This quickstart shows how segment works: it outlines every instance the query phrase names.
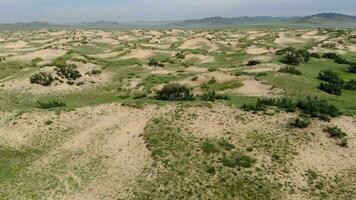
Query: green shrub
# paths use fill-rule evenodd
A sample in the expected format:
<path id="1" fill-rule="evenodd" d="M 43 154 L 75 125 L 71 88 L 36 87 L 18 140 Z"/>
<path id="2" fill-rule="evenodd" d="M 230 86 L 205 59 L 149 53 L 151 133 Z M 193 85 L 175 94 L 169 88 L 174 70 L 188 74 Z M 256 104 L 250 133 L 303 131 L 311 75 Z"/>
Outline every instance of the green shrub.
<path id="1" fill-rule="evenodd" d="M 319 80 L 322 80 L 328 82 L 341 82 L 341 79 L 337 73 L 329 70 L 327 70 L 319 72 L 318 77 Z"/>
<path id="2" fill-rule="evenodd" d="M 37 108 L 44 109 L 46 109 L 57 108 L 66 106 L 66 104 L 62 102 L 57 101 L 43 102 L 38 101 L 37 104 Z"/>
<path id="3" fill-rule="evenodd" d="M 343 84 L 340 82 L 330 82 L 325 83 L 320 83 L 319 88 L 321 90 L 327 93 L 335 95 L 341 95 L 342 93 Z"/>
<path id="4" fill-rule="evenodd" d="M 217 147 L 213 142 L 209 141 L 204 141 L 202 145 L 202 149 L 205 153 L 209 154 L 213 153 L 217 153 L 218 151 Z"/>
<path id="5" fill-rule="evenodd" d="M 322 56 L 323 58 L 330 59 L 334 59 L 338 57 L 339 57 L 339 55 L 335 53 L 331 52 L 326 52 L 328 53 L 324 53 Z"/>
<path id="6" fill-rule="evenodd" d="M 149 64 L 149 66 L 158 67 L 162 67 L 166 66 L 162 63 L 158 62 L 156 58 L 152 57 L 153 58 L 149 58 L 148 66 Z"/>
<path id="7" fill-rule="evenodd" d="M 254 60 L 249 60 L 246 65 L 249 66 L 253 66 L 257 65 L 261 63 L 259 60 L 256 60 L 252 59 Z"/>
<path id="8" fill-rule="evenodd" d="M 280 61 L 283 63 L 290 65 L 297 65 L 303 62 L 304 63 L 308 62 L 310 59 L 310 54 L 307 50 L 303 49 L 298 49 L 300 50 L 290 47 L 277 51 L 276 55 L 283 55 L 283 56 Z"/>
<path id="9" fill-rule="evenodd" d="M 356 73 L 356 63 L 351 63 L 353 64 L 350 64 L 349 68 L 348 66 L 348 71 L 351 73 Z"/>
<path id="10" fill-rule="evenodd" d="M 255 159 L 251 157 L 246 155 L 235 154 L 230 157 L 224 157 L 222 160 L 223 165 L 227 167 L 232 167 L 230 168 L 237 167 L 249 168 L 251 167 L 256 163 L 256 159 Z"/>
<path id="11" fill-rule="evenodd" d="M 160 91 L 158 91 L 155 97 L 158 100 L 174 101 L 178 101 L 193 100 L 193 96 L 191 93 L 191 89 L 186 86 L 178 84 L 167 84 L 169 85 L 165 85 Z"/>
<path id="12" fill-rule="evenodd" d="M 293 74 L 296 75 L 300 75 L 302 74 L 301 71 L 297 70 L 296 67 L 292 66 L 286 66 L 288 67 L 284 67 L 278 70 L 278 72 L 285 73 Z"/>
<path id="13" fill-rule="evenodd" d="M 328 133 L 329 133 L 331 137 L 340 139 L 341 143 L 339 144 L 344 147 L 347 147 L 348 144 L 347 139 L 347 134 L 341 130 L 341 129 L 336 126 L 332 126 L 334 127 L 328 127 L 323 130 Z"/>
<path id="14" fill-rule="evenodd" d="M 341 95 L 344 82 L 339 76 L 338 74 L 329 70 L 325 71 L 319 72 L 318 79 L 328 82 L 326 83 L 321 83 L 318 88 L 330 94 L 337 95 Z"/>
<path id="15" fill-rule="evenodd" d="M 279 99 L 267 98 L 259 98 L 256 104 L 252 104 L 248 105 L 249 104 L 245 104 L 241 107 L 243 110 L 250 111 L 264 111 L 269 106 L 275 106 L 279 108 L 283 109 L 288 112 L 295 112 L 296 108 L 296 104 L 291 101 L 291 100 L 284 98 Z"/>
<path id="16" fill-rule="evenodd" d="M 230 98 L 226 95 L 216 94 L 216 92 L 214 91 L 211 92 L 205 93 L 198 97 L 202 100 L 204 101 L 208 101 L 223 100 L 229 100 Z"/>
<path id="17" fill-rule="evenodd" d="M 50 86 L 54 81 L 54 79 L 52 75 L 44 72 L 40 72 L 36 74 L 35 74 L 30 77 L 30 82 L 33 84 L 38 84 L 44 86 Z"/>
<path id="18" fill-rule="evenodd" d="M 356 79 L 353 79 L 349 81 L 344 84 L 344 88 L 348 90 L 356 90 Z"/>
<path id="19" fill-rule="evenodd" d="M 319 59 L 321 58 L 321 55 L 319 53 L 313 52 L 311 54 L 310 52 L 310 57 L 316 58 Z"/>
<path id="20" fill-rule="evenodd" d="M 61 78 L 65 78 L 69 80 L 75 80 L 81 77 L 80 71 L 76 70 L 76 66 L 72 64 L 57 64 L 55 69 L 57 73 L 57 75 L 61 77 Z"/>
<path id="21" fill-rule="evenodd" d="M 179 52 L 174 56 L 178 59 L 183 59 L 181 60 L 185 59 L 185 56 L 183 52 Z"/>
<path id="22" fill-rule="evenodd" d="M 96 69 L 94 69 L 90 71 L 89 74 L 90 75 L 95 75 L 103 73 L 101 72 L 103 71 Z"/>
<path id="23" fill-rule="evenodd" d="M 299 115 L 292 124 L 292 126 L 296 127 L 297 128 L 304 128 L 308 127 L 311 123 L 310 118 L 308 115 L 302 115 L 304 114 L 300 115 Z"/>
<path id="24" fill-rule="evenodd" d="M 316 98 L 312 98 L 308 97 L 307 99 L 303 100 L 299 100 L 297 104 L 297 107 L 303 111 L 304 113 L 309 115 L 313 117 L 318 117 L 325 120 L 329 119 L 329 117 L 336 117 L 342 114 L 341 113 L 335 106 L 334 106 L 330 104 L 326 101 L 324 100 L 320 100 Z"/>

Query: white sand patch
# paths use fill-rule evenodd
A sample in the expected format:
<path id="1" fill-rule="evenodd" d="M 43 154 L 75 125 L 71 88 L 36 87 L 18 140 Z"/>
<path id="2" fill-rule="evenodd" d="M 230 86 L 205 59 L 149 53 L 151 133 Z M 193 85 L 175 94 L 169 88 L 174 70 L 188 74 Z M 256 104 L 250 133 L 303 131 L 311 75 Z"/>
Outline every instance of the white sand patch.
<path id="1" fill-rule="evenodd" d="M 171 45 L 169 44 L 140 44 L 141 46 L 146 47 L 154 48 L 161 49 L 167 49 L 171 47 Z"/>
<path id="2" fill-rule="evenodd" d="M 36 58 L 40 58 L 44 60 L 53 60 L 59 57 L 64 55 L 67 51 L 66 50 L 58 49 L 42 49 L 44 50 L 40 50 L 23 55 L 19 56 L 15 56 L 8 59 L 13 60 L 19 60 L 30 61 Z"/>
<path id="3" fill-rule="evenodd" d="M 257 81 L 255 77 L 251 76 L 240 76 L 239 78 L 242 82 L 243 86 L 240 87 L 235 89 L 228 90 L 227 92 L 235 93 L 240 94 L 246 96 L 258 96 L 256 97 L 265 96 L 271 96 L 272 92 L 272 86 L 264 84 L 260 81 L 258 79 Z"/>
<path id="4" fill-rule="evenodd" d="M 13 49 L 18 48 L 22 48 L 27 46 L 27 42 L 20 40 L 16 42 L 5 43 L 4 46 L 6 48 Z"/>
<path id="5" fill-rule="evenodd" d="M 292 37 L 288 37 L 286 33 L 284 32 L 279 32 L 279 37 L 275 39 L 275 41 L 274 42 L 280 45 L 284 45 L 300 43 L 305 43 L 305 40 L 300 39 L 298 38 Z"/>
<path id="6" fill-rule="evenodd" d="M 254 46 L 251 46 L 246 49 L 246 53 L 252 55 L 259 55 L 269 53 L 275 52 L 273 50 L 266 48 Z"/>
<path id="7" fill-rule="evenodd" d="M 215 51 L 219 49 L 217 45 L 210 41 L 204 38 L 194 38 L 196 39 L 191 39 L 184 42 L 179 48 L 180 49 L 201 49 L 211 51 Z"/>
<path id="8" fill-rule="evenodd" d="M 137 49 L 132 50 L 130 53 L 129 53 L 126 55 L 120 58 L 123 59 L 133 59 L 131 58 L 143 59 L 151 57 L 155 55 L 153 50 Z"/>
<path id="9" fill-rule="evenodd" d="M 200 73 L 204 73 L 208 72 L 208 68 L 196 67 L 188 67 L 183 70 L 186 72 Z"/>
<path id="10" fill-rule="evenodd" d="M 197 61 L 199 63 L 211 63 L 215 61 L 215 58 L 211 56 L 196 54 L 187 54 L 186 56 L 185 54 L 185 59 L 183 60 L 188 61 Z"/>

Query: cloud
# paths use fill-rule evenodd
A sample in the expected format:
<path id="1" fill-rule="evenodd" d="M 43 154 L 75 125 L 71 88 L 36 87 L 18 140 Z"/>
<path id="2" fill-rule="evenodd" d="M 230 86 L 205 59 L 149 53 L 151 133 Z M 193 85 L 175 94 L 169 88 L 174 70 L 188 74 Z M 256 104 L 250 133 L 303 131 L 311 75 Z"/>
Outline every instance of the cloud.
<path id="1" fill-rule="evenodd" d="M 18 0 L 0 0 L 0 22 L 31 21 L 72 22 L 106 20 L 126 21 L 141 20 L 164 20 L 179 19 L 200 18 L 214 16 L 225 16 L 229 17 L 236 16 L 260 16 L 264 15 L 281 16 L 288 16 L 314 14 L 320 12 L 339 12 L 356 15 L 356 4 L 351 0 L 297 0 L 299 1 L 291 0 L 84 0 Z"/>

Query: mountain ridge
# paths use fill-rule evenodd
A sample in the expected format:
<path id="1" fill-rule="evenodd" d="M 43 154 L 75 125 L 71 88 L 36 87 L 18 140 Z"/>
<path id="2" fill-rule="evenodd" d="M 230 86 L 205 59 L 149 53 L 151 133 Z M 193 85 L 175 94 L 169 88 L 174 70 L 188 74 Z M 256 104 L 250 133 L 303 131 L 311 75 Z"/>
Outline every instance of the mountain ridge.
<path id="1" fill-rule="evenodd" d="M 337 13 L 320 13 L 301 17 L 284 17 L 262 16 L 223 17 L 217 16 L 198 19 L 177 20 L 163 21 L 144 21 L 128 22 L 106 21 L 105 20 L 90 22 L 86 22 L 67 24 L 59 24 L 44 22 L 32 22 L 26 23 L 22 22 L 16 23 L 0 23 L 0 30 L 7 30 L 38 29 L 49 28 L 47 29 L 65 28 L 69 29 L 80 28 L 117 29 L 146 28 L 212 28 L 229 27 L 270 25 L 307 27 L 330 28 L 356 28 L 356 16 L 348 15 Z"/>

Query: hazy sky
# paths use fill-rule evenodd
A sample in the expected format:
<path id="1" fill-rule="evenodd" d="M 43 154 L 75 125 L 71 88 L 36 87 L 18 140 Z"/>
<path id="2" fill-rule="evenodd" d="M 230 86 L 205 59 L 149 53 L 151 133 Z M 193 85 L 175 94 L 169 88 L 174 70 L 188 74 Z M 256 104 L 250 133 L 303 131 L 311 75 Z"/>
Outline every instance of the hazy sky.
<path id="1" fill-rule="evenodd" d="M 356 15 L 356 0 L 0 0 L 0 22 L 22 22 L 37 21 L 60 22 L 60 23 L 108 20 L 123 22 L 141 20 L 165 20 L 182 19 L 201 18 L 215 16 L 223 16 L 227 17 L 240 16 L 261 16 L 265 15 L 276 16 L 299 16 L 313 14 L 321 12 L 338 12 L 346 14 Z"/>

